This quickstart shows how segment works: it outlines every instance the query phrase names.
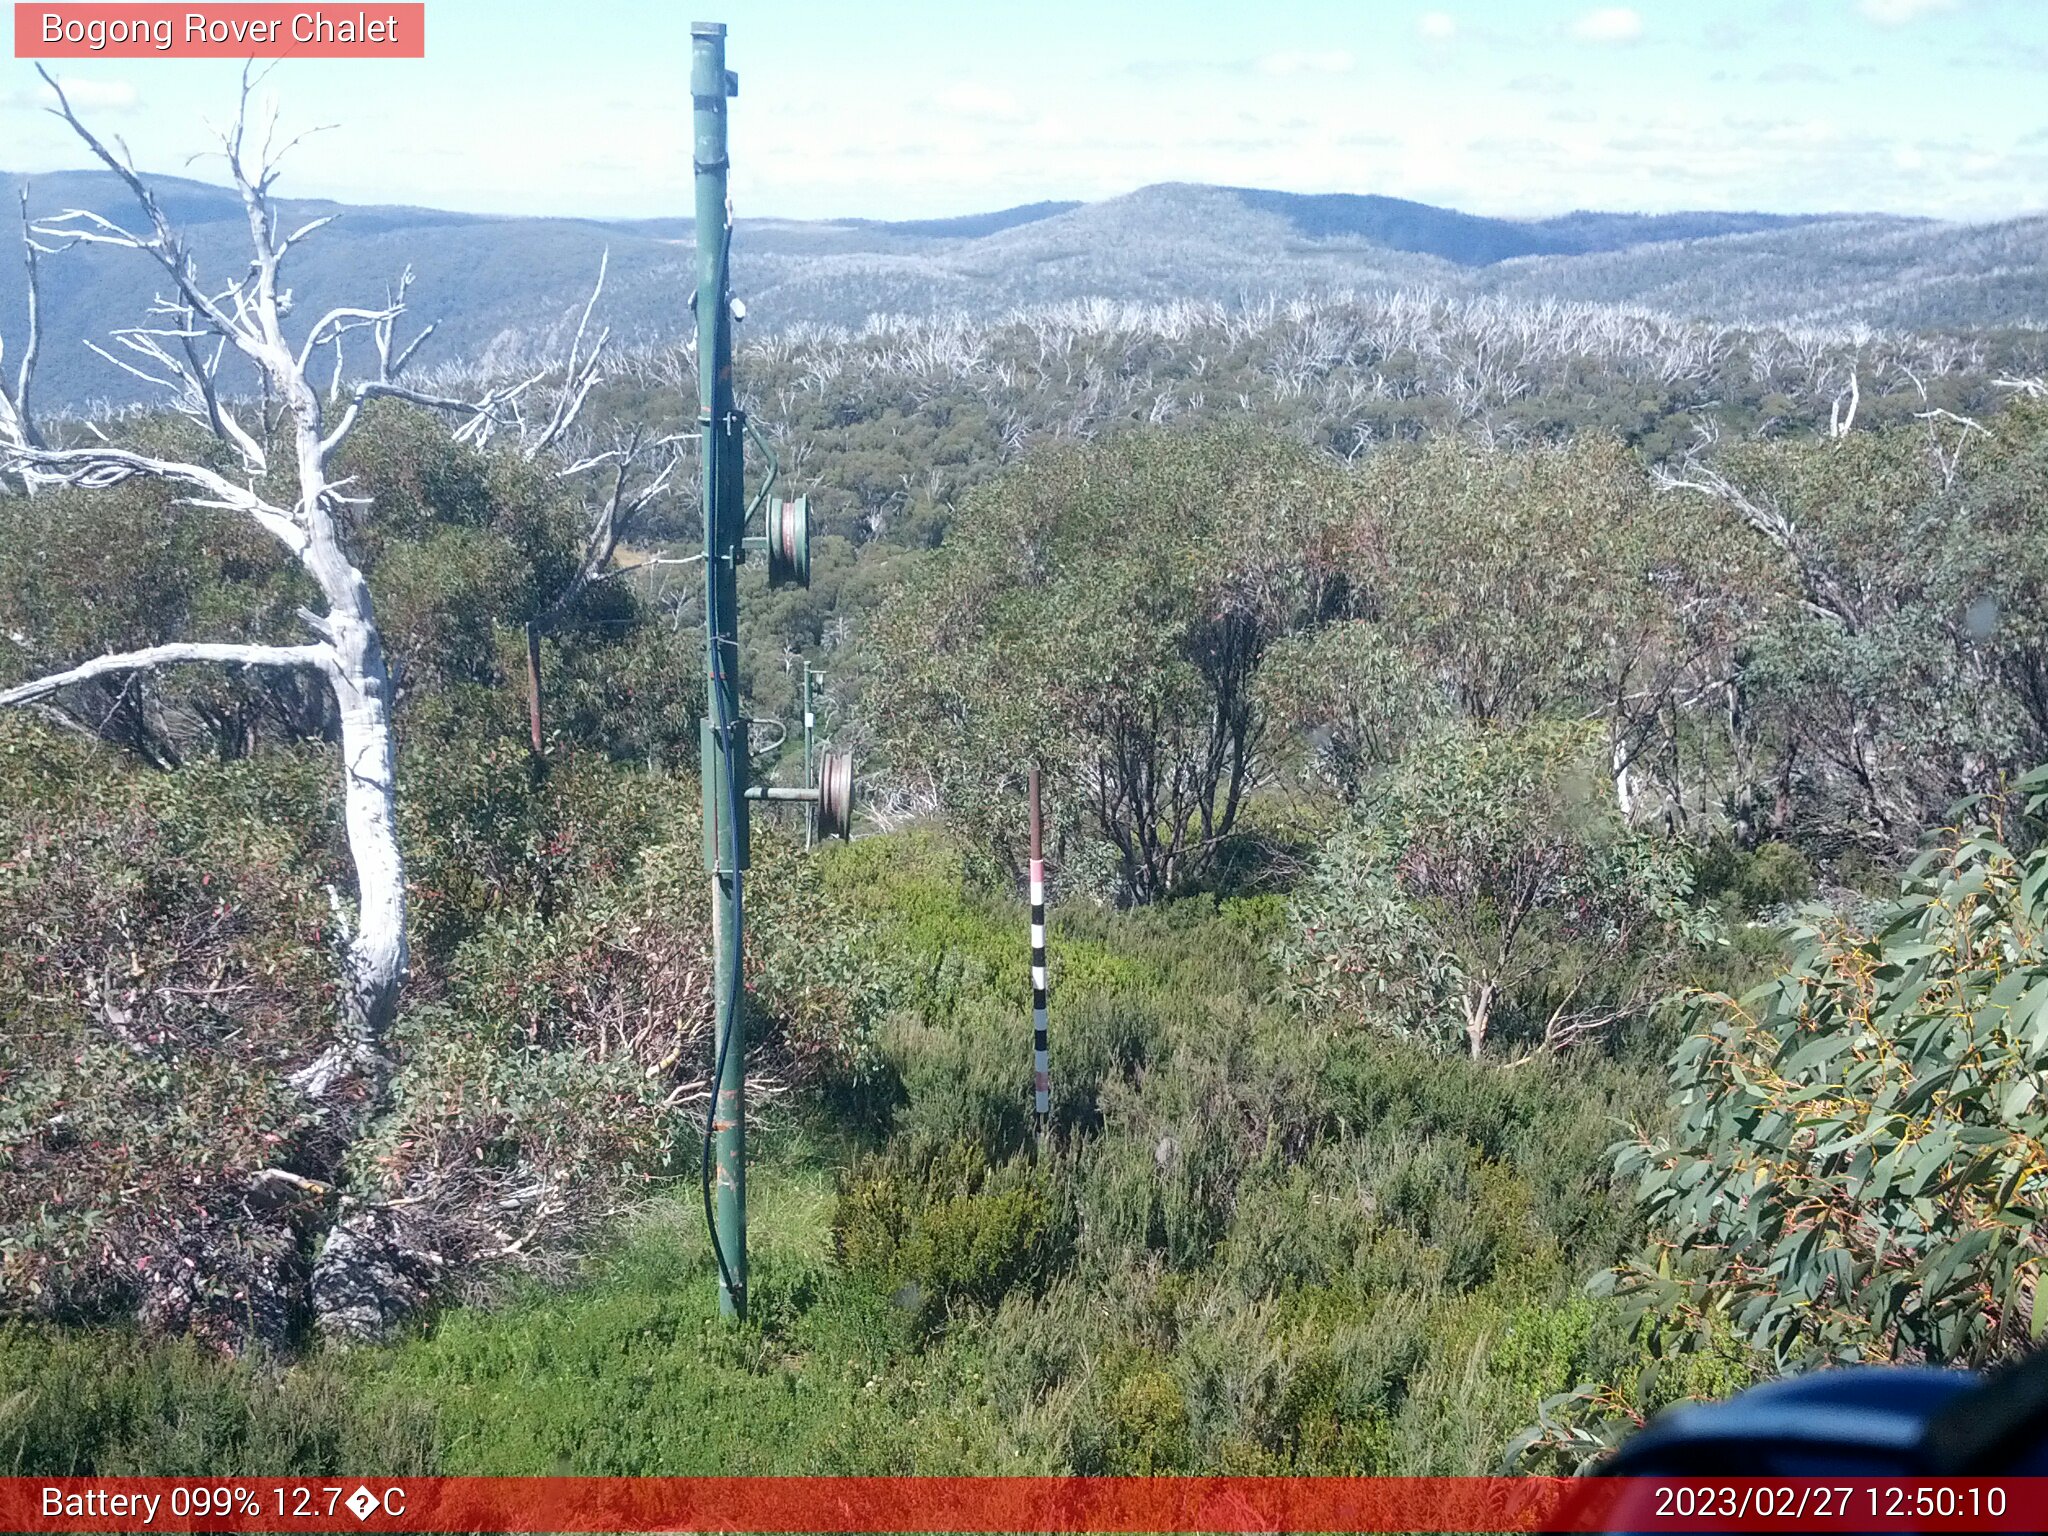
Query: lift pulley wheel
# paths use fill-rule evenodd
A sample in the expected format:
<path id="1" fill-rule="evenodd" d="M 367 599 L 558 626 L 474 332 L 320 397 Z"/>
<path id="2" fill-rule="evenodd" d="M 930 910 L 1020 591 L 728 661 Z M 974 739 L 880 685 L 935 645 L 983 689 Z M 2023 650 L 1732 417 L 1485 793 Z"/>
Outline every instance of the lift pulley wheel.
<path id="1" fill-rule="evenodd" d="M 810 521 L 808 497 L 799 497 L 792 501 L 770 500 L 766 510 L 766 545 L 769 584 L 775 587 L 794 585 L 808 587 L 810 575 Z"/>
<path id="2" fill-rule="evenodd" d="M 838 836 L 842 841 L 850 839 L 853 798 L 853 761 L 851 751 L 843 752 L 827 752 L 820 758 L 816 808 L 816 829 L 819 838 Z"/>

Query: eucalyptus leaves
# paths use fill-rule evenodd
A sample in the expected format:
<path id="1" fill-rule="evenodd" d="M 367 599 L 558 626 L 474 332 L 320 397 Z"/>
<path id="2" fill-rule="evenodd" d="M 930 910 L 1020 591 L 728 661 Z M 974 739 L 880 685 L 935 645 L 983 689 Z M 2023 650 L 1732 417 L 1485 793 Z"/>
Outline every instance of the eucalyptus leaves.
<path id="1" fill-rule="evenodd" d="M 1979 1365 L 2030 1346 L 2048 1324 L 2048 1299 L 2037 1296 L 2044 1260 L 2040 1205 L 2048 1162 L 2048 942 L 2048 846 L 2017 851 L 1996 813 L 1953 829 L 1912 867 L 1901 895 L 1868 924 L 1812 910 L 1789 928 L 1790 964 L 1778 978 L 1742 998 L 1700 997 L 1696 1027 L 1672 1062 L 1680 1121 L 1673 1138 L 1640 1138 L 1617 1151 L 1662 1235 L 1650 1255 L 1613 1274 L 1613 1286 L 1659 1316 L 1709 1328 L 1718 1314 L 1783 1363 L 1898 1359 Z M 2019 783 L 2033 826 L 2048 805 L 2048 770 L 2037 770 Z"/>

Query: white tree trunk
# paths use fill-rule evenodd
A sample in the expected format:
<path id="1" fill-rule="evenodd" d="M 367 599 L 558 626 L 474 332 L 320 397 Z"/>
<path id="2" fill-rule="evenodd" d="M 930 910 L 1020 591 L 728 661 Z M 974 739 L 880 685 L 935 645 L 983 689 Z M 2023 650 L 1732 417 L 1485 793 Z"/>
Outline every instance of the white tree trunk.
<path id="1" fill-rule="evenodd" d="M 374 624 L 365 627 L 363 653 L 353 674 L 345 670 L 337 681 L 345 771 L 345 822 L 358 882 L 358 919 L 350 947 L 351 989 L 349 1026 L 359 1047 L 381 1054 L 408 962 L 406 931 L 407 902 L 405 874 L 397 837 L 395 763 L 389 712 L 390 684 Z"/>
<path id="2" fill-rule="evenodd" d="M 408 964 L 406 878 L 397 833 L 395 756 L 391 723 L 391 685 L 366 585 L 351 567 L 351 585 L 360 595 L 348 616 L 332 609 L 327 617 L 335 657 L 330 679 L 340 715 L 344 824 L 356 876 L 356 909 L 347 941 L 339 1030 L 334 1046 L 292 1079 L 308 1096 L 321 1097 L 335 1081 L 360 1076 L 378 1096 L 389 1078 L 388 1038 Z"/>
<path id="3" fill-rule="evenodd" d="M 244 515 L 292 554 L 319 587 L 326 611 L 299 615 L 318 641 L 296 646 L 179 642 L 99 658 L 0 693 L 0 705 L 31 704 L 91 677 L 196 662 L 319 669 L 339 706 L 344 823 L 356 884 L 352 913 L 335 904 L 344 929 L 341 998 L 332 1041 L 290 1081 L 323 1107 L 344 1144 L 381 1110 L 394 1070 L 389 1039 L 408 965 L 406 874 L 398 839 L 392 685 L 367 581 L 341 547 L 333 514 L 349 500 L 328 470 L 370 398 L 389 397 L 468 417 L 455 439 L 482 444 L 498 425 L 513 425 L 528 459 L 561 442 L 596 383 L 608 332 L 585 350 L 585 334 L 604 278 L 586 305 L 553 406 L 536 426 L 519 403 L 544 373 L 465 401 L 411 389 L 397 378 L 432 327 L 400 349 L 392 345 L 411 273 L 381 308 L 336 307 L 314 321 L 295 348 L 280 325 L 290 306 L 277 278 L 286 253 L 329 220 L 320 217 L 285 235 L 269 192 L 276 170 L 268 131 L 255 164 L 244 155 L 250 77 L 222 148 L 246 213 L 253 261 L 223 286 L 205 284 L 155 196 L 131 167 L 80 123 L 56 79 L 43 71 L 63 118 L 136 199 L 148 228 L 131 230 L 92 210 L 71 210 L 29 228 L 30 339 L 16 388 L 0 391 L 0 474 L 15 474 L 29 493 L 53 484 L 98 490 L 138 476 L 177 485 L 189 503 Z M 35 254 L 77 244 L 109 245 L 146 254 L 170 283 L 145 324 L 119 329 L 113 336 L 142 368 L 96 346 L 102 358 L 174 391 L 173 405 L 241 461 L 232 475 L 207 462 L 164 459 L 100 442 L 72 447 L 53 445 L 38 432 L 28 407 L 36 339 Z M 311 1276 L 315 1312 L 353 1334 L 414 1307 L 424 1293 L 375 1204 L 339 1216 Z M 610 492 L 594 508 L 584 559 L 557 606 L 563 608 L 604 571 L 629 521 L 666 487 L 676 468 L 675 437 L 649 444 L 637 438 L 583 458 L 562 473 L 610 472 Z M 263 410 L 222 397 L 216 382 L 228 348 L 258 369 L 266 387 Z M 343 339 L 367 331 L 374 353 L 374 376 L 343 390 Z M 295 474 L 277 500 L 271 457 L 277 427 L 289 430 Z M 333 386 L 325 402 L 308 378 L 316 353 L 331 346 Z M 644 449 L 669 455 L 650 482 L 630 484 Z"/>
<path id="4" fill-rule="evenodd" d="M 1490 1024 L 1490 1016 L 1496 997 L 1496 984 L 1489 980 L 1480 984 L 1476 992 L 1468 989 L 1464 998 L 1465 1030 L 1470 1058 L 1475 1061 L 1481 1060 L 1484 1044 Z"/>
<path id="5" fill-rule="evenodd" d="M 1624 822 L 1633 824 L 1635 799 L 1632 778 L 1630 756 L 1618 735 L 1611 746 L 1612 778 L 1619 812 Z"/>

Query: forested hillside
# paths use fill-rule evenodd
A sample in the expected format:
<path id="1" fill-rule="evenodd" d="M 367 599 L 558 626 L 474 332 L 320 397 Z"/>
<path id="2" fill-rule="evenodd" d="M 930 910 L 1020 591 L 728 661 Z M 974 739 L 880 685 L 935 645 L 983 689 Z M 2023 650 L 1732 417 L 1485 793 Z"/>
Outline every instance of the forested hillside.
<path id="1" fill-rule="evenodd" d="M 1683 213 L 1652 216 L 1582 212 L 1541 220 L 1502 220 L 1386 197 L 1163 183 L 1095 203 L 1052 202 L 950 219 L 802 221 L 738 212 L 733 245 L 751 330 L 864 325 L 873 317 L 955 316 L 985 326 L 1016 310 L 1094 298 L 1123 303 L 1253 303 L 1407 291 L 1461 300 L 1493 295 L 1521 302 L 1592 301 L 1725 324 L 1955 328 L 2038 326 L 2048 319 L 2048 218 L 1968 225 L 1886 216 Z M 410 267 L 416 312 L 436 319 L 439 362 L 509 372 L 564 345 L 601 260 L 609 258 L 609 317 L 620 339 L 667 346 L 688 335 L 692 235 L 687 219 L 622 221 L 519 218 L 278 198 L 281 219 L 334 221 L 295 253 L 292 295 L 304 315 L 380 295 Z M 44 272 L 44 398 L 67 407 L 148 400 L 147 387 L 84 346 L 142 311 L 151 294 L 148 273 L 118 252 L 82 247 Z M 175 177 L 152 178 L 204 271 L 234 270 L 247 234 L 232 189 Z M 8 207 L 25 188 L 33 217 L 75 208 L 119 216 L 128 192 L 104 171 L 24 178 L 0 172 Z M 0 263 L 0 333 L 19 353 L 24 305 L 20 269 Z"/>
<path id="2" fill-rule="evenodd" d="M 691 352 L 665 343 L 592 347 L 617 289 L 578 330 L 588 271 L 551 365 L 534 376 L 460 366 L 403 386 L 390 314 L 355 336 L 380 388 L 274 393 L 268 414 L 194 380 L 178 411 L 0 416 L 0 786 L 0 1460 L 22 1472 L 1477 1472 L 1574 1467 L 1658 1407 L 1826 1361 L 1993 1362 L 2036 1339 L 2048 841 L 2048 470 L 2048 365 L 2039 331 L 1740 326 L 1495 293 L 1041 305 L 1006 317 L 765 329 L 736 361 L 764 467 L 818 515 L 807 590 L 741 572 L 747 713 L 788 720 L 804 661 L 825 668 L 822 729 L 862 761 L 860 836 L 815 850 L 763 810 L 746 888 L 756 1191 L 751 1316 L 723 1326 L 699 1200 L 713 989 L 697 761 L 704 694 Z M 1053 1113 L 1031 1124 L 1022 786 L 1044 771 L 1050 869 Z M 403 855 L 403 961 L 377 991 L 364 848 L 385 832 Z M 390 827 L 363 796 L 365 714 L 389 720 Z M 1046 241 L 1082 207 L 960 237 Z M 542 747 L 528 743 L 528 626 L 546 683 Z M 1820 239 L 1825 223 L 1709 237 L 1704 243 Z M 256 330 L 249 355 L 290 382 L 293 355 Z M 799 771 L 764 725 L 758 773 Z M 258 261 L 248 315 L 278 314 Z"/>

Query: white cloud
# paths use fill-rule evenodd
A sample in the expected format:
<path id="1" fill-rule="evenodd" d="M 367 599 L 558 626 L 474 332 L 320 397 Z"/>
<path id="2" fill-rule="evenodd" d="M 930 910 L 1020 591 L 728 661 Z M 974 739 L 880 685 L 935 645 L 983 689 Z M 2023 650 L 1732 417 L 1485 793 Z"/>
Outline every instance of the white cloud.
<path id="1" fill-rule="evenodd" d="M 1419 16 L 1416 25 L 1420 36 L 1435 41 L 1445 41 L 1454 37 L 1459 29 L 1455 16 L 1443 11 L 1430 11 Z"/>
<path id="2" fill-rule="evenodd" d="M 1641 36 L 1644 27 L 1638 11 L 1628 7 L 1607 7 L 1586 12 L 1572 26 L 1573 35 L 1583 40 L 1598 42 L 1620 42 L 1631 41 Z"/>
<path id="3" fill-rule="evenodd" d="M 1355 66 L 1353 54 L 1345 50 L 1284 50 L 1267 55 L 1258 62 L 1260 73 L 1271 76 L 1291 76 L 1308 74 L 1333 75 L 1349 73 Z"/>
<path id="4" fill-rule="evenodd" d="M 1859 9 L 1865 17 L 1883 26 L 1900 26 L 1925 16 L 1957 8 L 1959 0 L 1860 0 Z"/>

